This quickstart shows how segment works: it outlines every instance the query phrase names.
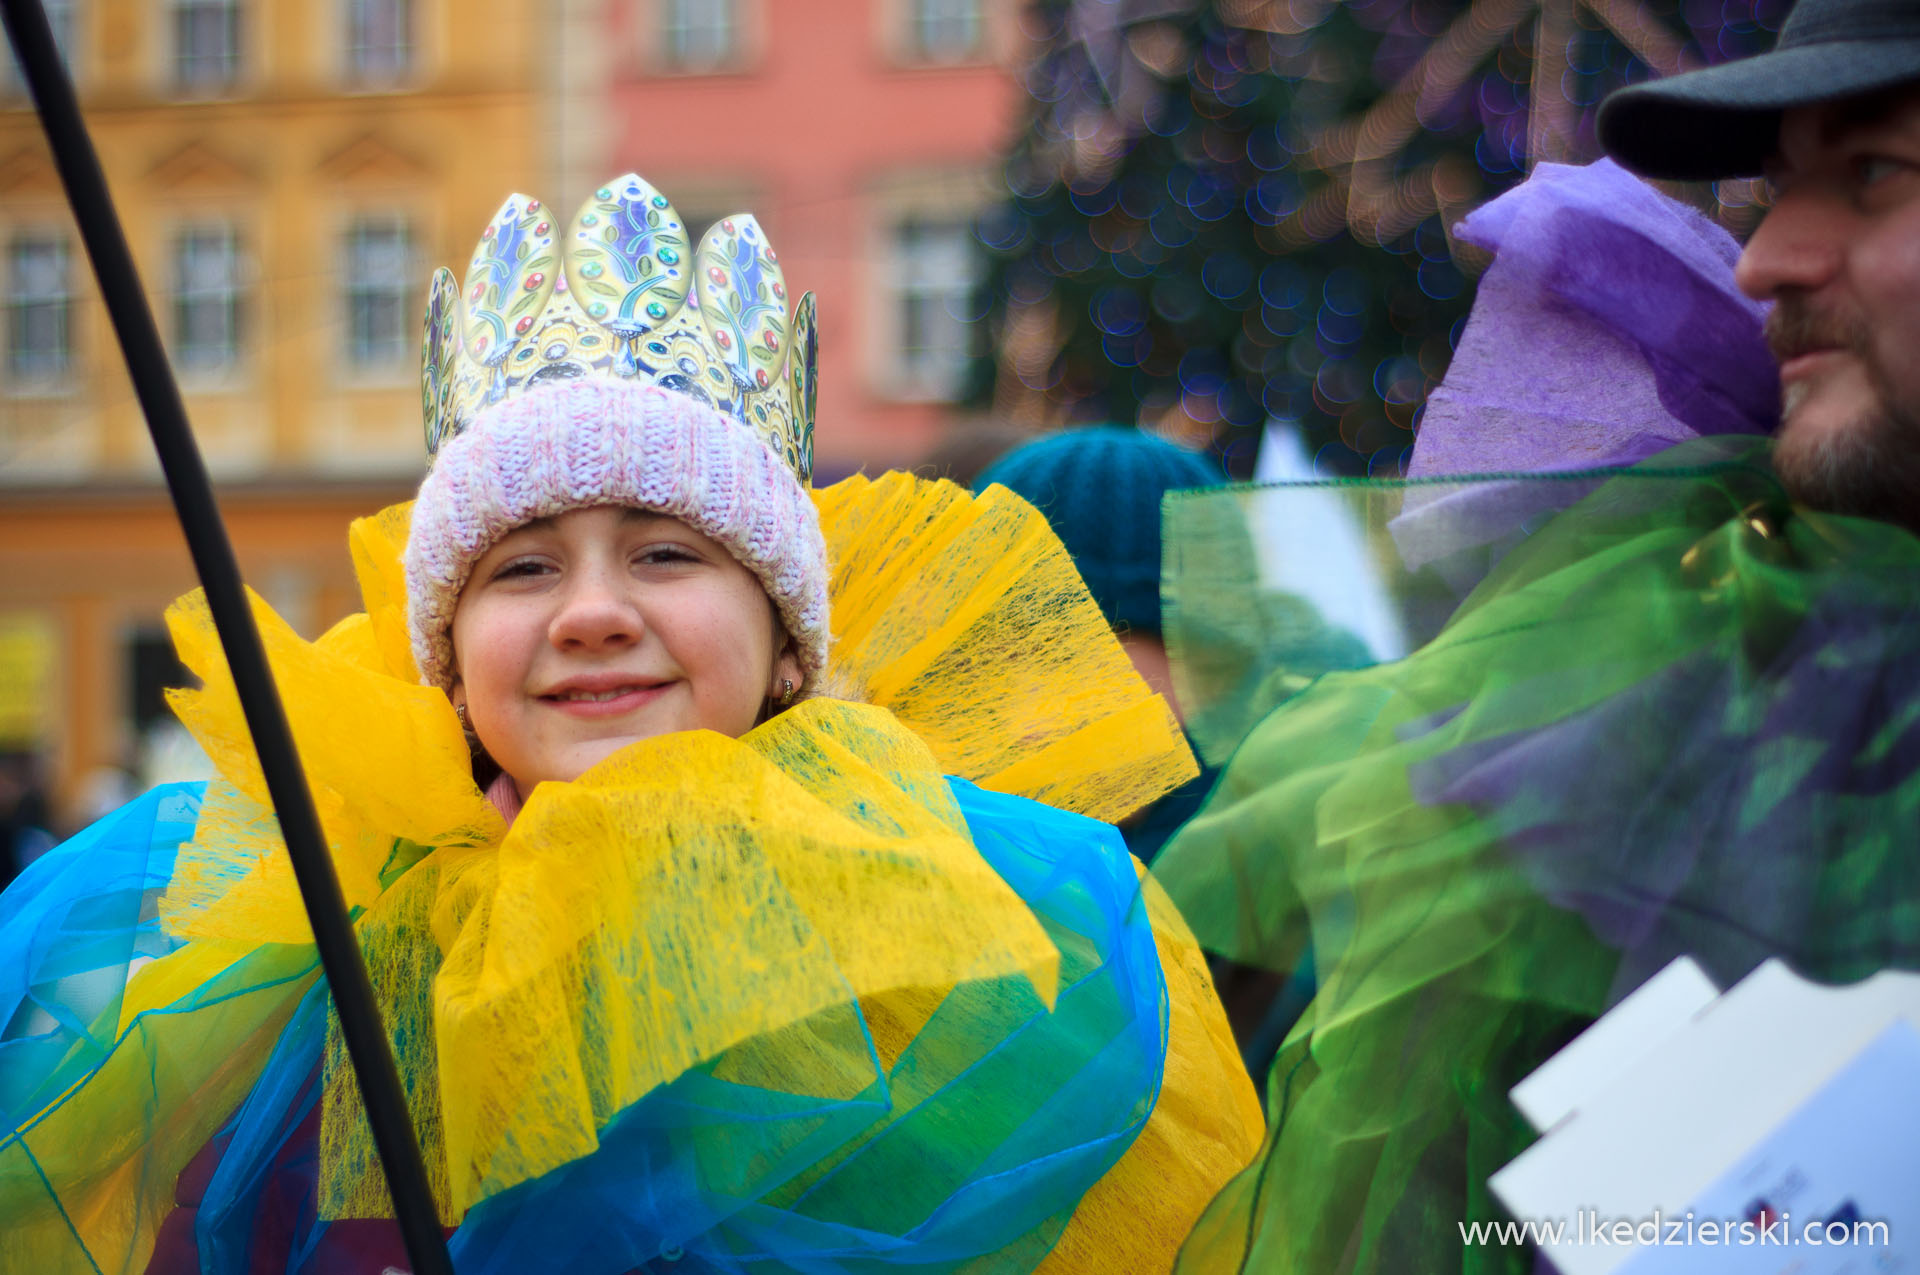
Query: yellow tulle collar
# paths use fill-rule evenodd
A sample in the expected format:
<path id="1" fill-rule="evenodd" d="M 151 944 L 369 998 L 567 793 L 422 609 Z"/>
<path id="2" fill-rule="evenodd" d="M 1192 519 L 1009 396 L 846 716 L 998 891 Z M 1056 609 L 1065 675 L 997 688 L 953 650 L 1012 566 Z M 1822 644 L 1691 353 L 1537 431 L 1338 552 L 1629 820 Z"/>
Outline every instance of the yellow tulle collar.
<path id="1" fill-rule="evenodd" d="M 876 481 L 857 476 L 815 493 L 830 556 L 833 653 L 820 696 L 883 707 L 927 745 L 941 771 L 1111 822 L 1124 818 L 1197 772 L 1171 711 L 1136 674 L 1043 516 L 1001 487 L 976 497 L 953 485 L 891 472 Z M 361 908 L 378 896 L 398 839 L 421 848 L 498 846 L 505 823 L 472 782 L 464 737 L 443 693 L 420 684 L 407 638 L 402 558 L 411 506 L 400 504 L 352 525 L 349 541 L 366 608 L 313 642 L 304 641 L 256 596 L 254 605 L 349 904 Z M 170 923 L 197 934 L 247 940 L 308 941 L 284 855 L 265 855 L 278 831 L 259 822 L 268 798 L 204 600 L 197 592 L 178 601 L 167 615 L 180 656 L 205 687 L 171 694 L 174 709 L 211 757 L 223 781 L 248 800 L 209 809 L 223 844 L 252 843 L 263 851 L 257 862 L 188 863 L 169 900 Z M 247 900 L 228 898 L 241 875 L 252 878 Z"/>

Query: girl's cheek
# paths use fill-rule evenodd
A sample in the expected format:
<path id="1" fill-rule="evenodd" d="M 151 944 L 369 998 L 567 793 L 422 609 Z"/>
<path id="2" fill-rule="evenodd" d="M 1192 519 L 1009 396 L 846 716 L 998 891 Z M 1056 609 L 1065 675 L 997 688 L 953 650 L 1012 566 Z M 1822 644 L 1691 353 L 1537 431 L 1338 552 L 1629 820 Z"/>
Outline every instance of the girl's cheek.
<path id="1" fill-rule="evenodd" d="M 511 615 L 499 613 L 496 608 L 487 607 L 474 616 L 467 634 L 467 651 L 462 654 L 462 663 L 469 686 L 469 693 L 495 693 L 511 677 L 516 645 L 525 643 L 517 642 Z"/>

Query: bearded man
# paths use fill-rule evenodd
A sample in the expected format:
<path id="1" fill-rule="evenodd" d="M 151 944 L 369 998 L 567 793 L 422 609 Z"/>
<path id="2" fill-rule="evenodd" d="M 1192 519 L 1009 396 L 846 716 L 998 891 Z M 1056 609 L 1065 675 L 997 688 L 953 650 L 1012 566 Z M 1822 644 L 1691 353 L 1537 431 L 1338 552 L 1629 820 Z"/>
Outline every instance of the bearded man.
<path id="1" fill-rule="evenodd" d="M 1765 332 L 1780 369 L 1783 409 L 1772 460 L 1790 494 L 1811 508 L 1893 521 L 1920 531 L 1920 6 L 1895 0 L 1801 0 L 1770 53 L 1622 90 L 1606 100 L 1599 118 L 1600 137 L 1609 154 L 1644 177 L 1690 180 L 1765 176 L 1773 205 L 1743 251 L 1735 277 L 1749 297 L 1774 303 Z"/>

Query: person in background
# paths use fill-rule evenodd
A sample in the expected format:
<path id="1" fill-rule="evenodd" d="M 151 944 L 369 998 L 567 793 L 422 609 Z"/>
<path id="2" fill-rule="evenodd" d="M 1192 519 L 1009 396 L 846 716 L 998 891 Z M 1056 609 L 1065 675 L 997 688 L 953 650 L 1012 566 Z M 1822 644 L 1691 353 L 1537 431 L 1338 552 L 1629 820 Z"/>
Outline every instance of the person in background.
<path id="1" fill-rule="evenodd" d="M 40 777 L 39 759 L 30 752 L 0 753 L 0 890 L 55 844 L 49 829 L 48 805 Z"/>
<path id="2" fill-rule="evenodd" d="M 1169 491 L 1218 486 L 1225 478 L 1214 460 L 1133 428 L 1114 424 L 1070 429 L 1018 446 L 984 469 L 972 483 L 976 493 L 998 483 L 1021 496 L 1045 514 L 1135 666 L 1150 686 L 1182 714 L 1170 680 L 1161 609 L 1161 501 Z M 1122 830 L 1132 853 L 1149 863 L 1174 831 L 1195 812 L 1211 787 L 1216 771 L 1206 770 L 1129 820 Z"/>

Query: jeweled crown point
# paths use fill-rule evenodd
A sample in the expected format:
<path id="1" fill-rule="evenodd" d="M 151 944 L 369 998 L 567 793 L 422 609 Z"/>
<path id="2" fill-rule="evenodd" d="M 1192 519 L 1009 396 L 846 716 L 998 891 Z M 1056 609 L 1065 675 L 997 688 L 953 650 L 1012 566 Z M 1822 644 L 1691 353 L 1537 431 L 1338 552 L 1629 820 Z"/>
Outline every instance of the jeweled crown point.
<path id="1" fill-rule="evenodd" d="M 536 199 L 509 196 L 483 232 L 459 286 L 445 268 L 435 271 L 426 310 L 423 344 L 422 404 L 429 459 L 482 409 L 554 379 L 593 376 L 661 385 L 713 406 L 753 433 L 806 484 L 811 479 L 816 344 L 813 294 L 803 294 L 789 317 L 781 268 L 756 219 L 745 213 L 723 218 L 694 245 L 669 200 L 631 172 L 600 186 L 562 232 Z"/>

